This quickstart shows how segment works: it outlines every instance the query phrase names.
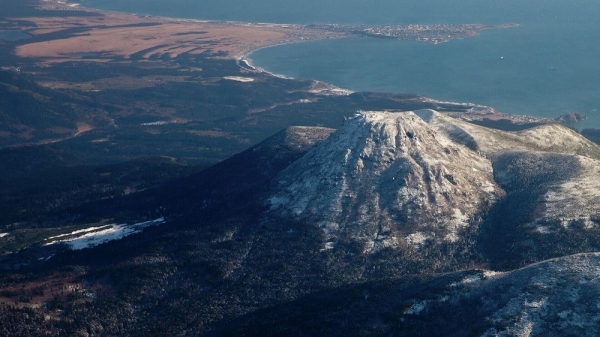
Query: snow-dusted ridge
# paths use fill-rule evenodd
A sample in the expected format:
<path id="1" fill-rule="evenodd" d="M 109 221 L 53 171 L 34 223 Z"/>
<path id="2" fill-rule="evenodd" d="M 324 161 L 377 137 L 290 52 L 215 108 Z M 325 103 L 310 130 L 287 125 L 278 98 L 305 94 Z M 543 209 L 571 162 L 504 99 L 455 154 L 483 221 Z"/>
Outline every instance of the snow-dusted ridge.
<path id="1" fill-rule="evenodd" d="M 600 302 L 599 298 L 600 280 L 600 253 L 572 255 L 536 263 L 517 270 L 503 273 L 497 273 L 486 271 L 478 271 L 464 277 L 461 281 L 452 283 L 438 289 L 439 293 L 430 294 L 427 298 L 413 298 L 406 305 L 405 315 L 435 315 L 448 310 L 458 310 L 469 313 L 469 309 L 448 303 L 459 303 L 465 299 L 477 299 L 481 317 L 486 322 L 488 327 L 480 336 L 563 336 L 567 335 L 588 336 L 598 336 L 600 332 Z M 426 308 L 433 308 L 433 312 L 427 313 Z"/>
<path id="2" fill-rule="evenodd" d="M 234 81 L 246 83 L 247 82 L 254 82 L 255 79 L 253 78 L 237 76 L 225 76 L 224 79 Z"/>
<path id="3" fill-rule="evenodd" d="M 565 171 L 564 178 L 553 178 L 542 187 L 547 191 L 543 202 L 534 205 L 536 219 L 544 222 L 561 220 L 566 228 L 574 221 L 583 221 L 587 229 L 597 227 L 600 216 L 600 148 L 577 133 L 560 125 L 545 125 L 518 132 L 508 132 L 476 125 L 430 110 L 420 110 L 412 112 L 387 112 L 369 111 L 361 112 L 346 120 L 343 126 L 326 139 L 312 148 L 301 158 L 280 173 L 277 185 L 268 201 L 272 214 L 317 224 L 324 234 L 323 250 L 332 249 L 342 240 L 362 243 L 366 253 L 389 247 L 409 246 L 419 249 L 434 243 L 460 241 L 462 230 L 468 228 L 481 213 L 505 195 L 502 183 L 512 179 L 518 184 L 529 179 L 529 173 L 538 170 L 535 165 L 552 166 L 557 157 L 572 164 L 555 169 Z M 526 167 L 522 170 L 496 171 L 507 155 L 517 157 Z"/>
<path id="4" fill-rule="evenodd" d="M 47 238 L 45 244 L 46 246 L 60 243 L 65 243 L 73 250 L 80 250 L 86 248 L 93 247 L 114 240 L 118 240 L 130 235 L 140 232 L 145 228 L 158 225 L 165 222 L 165 218 L 162 217 L 154 220 L 138 223 L 132 225 L 122 224 L 114 224 L 77 230 L 70 233 L 55 236 Z"/>

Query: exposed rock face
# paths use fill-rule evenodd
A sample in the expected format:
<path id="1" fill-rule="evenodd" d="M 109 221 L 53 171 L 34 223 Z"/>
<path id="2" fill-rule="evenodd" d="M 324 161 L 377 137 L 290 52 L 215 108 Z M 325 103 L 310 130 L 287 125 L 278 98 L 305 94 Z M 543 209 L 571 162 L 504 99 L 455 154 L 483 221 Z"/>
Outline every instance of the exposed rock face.
<path id="1" fill-rule="evenodd" d="M 385 247 L 395 247 L 409 245 L 419 247 L 431 241 L 455 241 L 460 229 L 468 225 L 474 216 L 485 206 L 497 199 L 503 192 L 494 182 L 491 162 L 474 150 L 477 145 L 462 144 L 435 130 L 420 117 L 414 113 L 363 112 L 350 119 L 336 132 L 282 172 L 277 191 L 270 200 L 271 210 L 284 215 L 307 219 L 316 223 L 325 231 L 326 239 L 324 249 L 333 248 L 341 240 L 359 241 L 364 244 L 364 252 L 373 252 Z"/>
<path id="2" fill-rule="evenodd" d="M 432 112 L 429 120 L 433 128 L 444 133 L 455 141 L 471 145 L 493 161 L 495 181 L 509 192 L 518 188 L 544 189 L 543 197 L 536 206 L 538 217 L 548 220 L 557 219 L 562 221 L 582 219 L 587 221 L 591 218 L 597 218 L 600 193 L 596 192 L 600 187 L 600 148 L 595 144 L 571 129 L 555 124 L 544 125 L 518 132 L 508 132 L 485 128 Z"/>
<path id="3" fill-rule="evenodd" d="M 495 203 L 481 228 L 479 243 L 493 268 L 507 270 L 545 259 L 574 253 L 600 250 L 599 206 L 600 170 L 600 148 L 574 131 L 557 124 L 548 124 L 517 132 L 507 132 L 478 126 L 431 111 L 418 112 L 432 127 L 454 141 L 469 146 L 492 161 L 495 182 L 506 192 L 506 196 Z"/>

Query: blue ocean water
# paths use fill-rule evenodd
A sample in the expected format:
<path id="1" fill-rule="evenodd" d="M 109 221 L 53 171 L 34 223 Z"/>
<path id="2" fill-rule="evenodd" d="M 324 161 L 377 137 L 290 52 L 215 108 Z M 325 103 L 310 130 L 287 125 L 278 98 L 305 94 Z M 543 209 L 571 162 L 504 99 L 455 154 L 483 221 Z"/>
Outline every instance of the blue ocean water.
<path id="1" fill-rule="evenodd" d="M 590 117 L 576 127 L 600 127 L 600 19 L 600 3 L 595 0 L 376 0 L 308 0 L 301 2 L 266 0 L 82 0 L 84 6 L 136 13 L 203 19 L 287 23 L 401 24 L 414 23 L 483 23 L 487 24 L 518 23 L 519 27 L 515 28 L 483 31 L 478 37 L 437 44 L 363 38 L 309 42 L 271 47 L 256 51 L 249 56 L 255 65 L 272 72 L 295 78 L 318 79 L 347 89 L 420 94 L 442 100 L 477 103 L 492 106 L 503 112 L 551 117 L 574 111 L 585 113 Z"/>

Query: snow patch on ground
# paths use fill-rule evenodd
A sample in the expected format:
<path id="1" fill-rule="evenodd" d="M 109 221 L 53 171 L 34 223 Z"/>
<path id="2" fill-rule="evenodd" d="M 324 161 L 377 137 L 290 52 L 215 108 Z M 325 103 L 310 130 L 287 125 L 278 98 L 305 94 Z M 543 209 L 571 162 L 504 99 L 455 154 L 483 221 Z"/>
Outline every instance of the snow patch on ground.
<path id="1" fill-rule="evenodd" d="M 170 124 L 170 122 L 164 121 L 155 121 L 157 122 L 153 122 L 143 123 L 140 125 L 144 126 L 158 126 Z"/>
<path id="2" fill-rule="evenodd" d="M 471 286 L 476 285 L 482 281 L 484 280 L 485 274 L 477 273 L 479 274 L 470 275 L 465 277 L 461 280 L 460 281 L 451 283 L 449 286 L 455 288 L 453 287 L 466 286 Z"/>
<path id="3" fill-rule="evenodd" d="M 483 276 L 486 280 L 492 278 L 499 276 L 503 274 L 502 272 L 498 272 L 489 270 L 487 270 L 483 272 Z"/>
<path id="4" fill-rule="evenodd" d="M 254 80 L 253 78 L 234 76 L 225 76 L 224 79 L 229 80 L 240 82 L 245 82 L 243 83 L 250 82 L 254 82 Z"/>
<path id="5" fill-rule="evenodd" d="M 464 215 L 459 208 L 454 209 L 454 213 L 449 221 L 447 225 L 448 234 L 444 237 L 446 241 L 451 242 L 455 242 L 460 239 L 459 232 L 460 229 L 466 227 L 468 224 L 468 216 Z M 493 186 L 492 191 L 493 193 Z"/>
<path id="6" fill-rule="evenodd" d="M 576 132 L 560 125 L 554 124 L 547 124 L 522 131 L 516 132 L 510 132 L 494 129 L 482 127 L 468 122 L 440 114 L 436 114 L 434 120 L 431 124 L 433 128 L 442 131 L 449 124 L 453 125 L 463 130 L 476 141 L 479 153 L 489 157 L 504 151 L 534 151 L 553 152 L 573 155 L 575 154 L 593 158 L 600 159 L 600 148 Z"/>
<path id="7" fill-rule="evenodd" d="M 312 88 L 308 92 L 319 95 L 330 96 L 347 96 L 353 93 L 353 91 L 341 88 L 336 87 L 319 81 L 314 81 Z"/>
<path id="8" fill-rule="evenodd" d="M 539 225 L 534 228 L 535 232 L 542 234 L 549 234 L 555 232 L 548 226 L 543 226 Z"/>
<path id="9" fill-rule="evenodd" d="M 462 280 L 461 281 L 462 284 L 471 284 L 476 283 L 481 281 L 482 279 L 481 275 L 473 275 L 466 277 Z"/>
<path id="10" fill-rule="evenodd" d="M 597 220 L 600 219 L 600 212 L 597 207 L 600 203 L 600 161 L 584 157 L 576 156 L 581 166 L 580 172 L 574 177 L 562 183 L 551 187 L 544 197 L 544 214 L 538 219 L 529 225 L 538 233 L 545 234 L 551 233 L 560 228 L 548 225 L 550 223 L 556 223 L 564 229 L 571 229 L 573 224 L 577 223 L 585 229 L 589 229 L 598 228 Z"/>
<path id="11" fill-rule="evenodd" d="M 417 315 L 421 313 L 427 306 L 427 301 L 421 301 L 415 303 L 405 311 L 406 314 L 413 315 Z"/>
<path id="12" fill-rule="evenodd" d="M 430 233 L 418 232 L 410 234 L 404 239 L 411 245 L 417 248 L 421 248 L 421 247 L 425 246 L 428 241 L 433 239 L 435 237 Z"/>
<path id="13" fill-rule="evenodd" d="M 334 248 L 337 240 L 337 234 L 339 231 L 339 224 L 334 222 L 329 222 L 325 221 L 319 223 L 318 226 L 323 230 L 325 237 L 326 242 L 323 249 L 321 251 L 329 250 Z"/>
<path id="14" fill-rule="evenodd" d="M 82 234 L 93 232 L 108 228 L 113 225 L 104 225 L 106 226 L 92 227 L 74 231 L 73 232 L 59 235 L 50 237 L 45 240 L 48 240 L 70 236 Z"/>
<path id="15" fill-rule="evenodd" d="M 600 316 L 597 310 L 599 304 L 597 300 L 600 283 L 600 253 L 580 254 L 554 259 L 531 265 L 515 271 L 504 273 L 500 276 L 483 282 L 480 288 L 472 292 L 468 292 L 466 296 L 484 297 L 483 301 L 489 304 L 496 302 L 500 298 L 512 298 L 499 307 L 486 319 L 496 326 L 485 332 L 482 336 L 529 336 L 533 328 L 539 332 L 548 331 L 554 331 L 556 335 L 565 335 L 569 333 L 576 335 L 599 336 Z M 498 286 L 505 293 L 501 296 L 494 295 Z"/>
<path id="16" fill-rule="evenodd" d="M 483 191 L 490 193 L 494 191 L 495 190 L 495 186 L 491 182 L 487 181 L 483 184 L 482 189 L 483 187 Z"/>
<path id="17" fill-rule="evenodd" d="M 78 230 L 69 233 L 51 237 L 45 240 L 49 240 L 66 237 L 63 239 L 56 240 L 45 243 L 46 246 L 61 243 L 66 243 L 73 250 L 80 250 L 86 248 L 93 247 L 114 240 L 118 240 L 130 235 L 140 232 L 146 227 L 159 225 L 165 222 L 164 216 L 154 220 L 138 223 L 132 225 L 122 224 L 115 224 Z"/>

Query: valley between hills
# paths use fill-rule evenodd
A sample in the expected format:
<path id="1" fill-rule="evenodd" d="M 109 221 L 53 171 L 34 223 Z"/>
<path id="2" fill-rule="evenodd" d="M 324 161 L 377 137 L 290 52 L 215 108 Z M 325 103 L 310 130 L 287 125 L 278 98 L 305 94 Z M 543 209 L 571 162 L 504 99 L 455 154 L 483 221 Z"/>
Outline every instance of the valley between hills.
<path id="1" fill-rule="evenodd" d="M 0 335 L 11 336 L 391 336 L 595 336 L 599 333 L 600 245 L 600 136 L 597 130 L 572 130 L 551 119 L 506 115 L 492 108 L 466 103 L 442 102 L 418 95 L 350 92 L 320 82 L 278 78 L 239 61 L 247 51 L 274 44 L 378 32 L 371 27 L 311 26 L 232 23 L 172 19 L 98 11 L 54 1 L 5 0 L 0 6 L 0 32 L 18 30 L 28 37 L 0 42 Z M 474 36 L 478 30 L 511 26 L 431 26 L 428 37 L 454 28 L 456 39 Z M 382 27 L 396 39 L 398 34 L 414 39 L 408 28 Z"/>

